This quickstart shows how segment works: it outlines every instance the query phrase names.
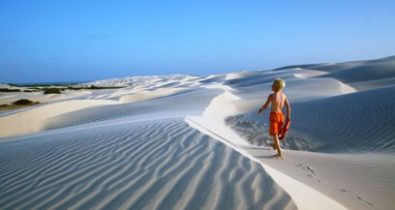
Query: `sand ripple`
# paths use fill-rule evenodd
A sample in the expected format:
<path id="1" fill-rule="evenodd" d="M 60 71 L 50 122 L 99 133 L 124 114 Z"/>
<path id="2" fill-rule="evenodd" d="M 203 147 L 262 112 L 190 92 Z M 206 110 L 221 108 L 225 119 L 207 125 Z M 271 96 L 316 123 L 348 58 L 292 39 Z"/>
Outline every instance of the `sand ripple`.
<path id="1" fill-rule="evenodd" d="M 309 136 L 322 145 L 320 151 L 339 152 L 386 152 L 395 153 L 395 120 L 395 98 L 393 97 L 395 93 L 395 86 L 386 88 L 383 88 L 346 95 L 323 99 L 311 102 L 296 104 L 294 107 L 293 118 L 294 119 L 293 129 L 309 134 Z"/>
<path id="2" fill-rule="evenodd" d="M 181 118 L 135 123 L 126 123 L 109 128 L 104 127 L 53 135 L 39 136 L 24 140 L 8 142 L 0 144 L 0 209 L 165 209 L 296 209 L 295 205 L 287 194 L 271 179 L 260 165 L 253 162 L 233 150 L 187 126 Z"/>

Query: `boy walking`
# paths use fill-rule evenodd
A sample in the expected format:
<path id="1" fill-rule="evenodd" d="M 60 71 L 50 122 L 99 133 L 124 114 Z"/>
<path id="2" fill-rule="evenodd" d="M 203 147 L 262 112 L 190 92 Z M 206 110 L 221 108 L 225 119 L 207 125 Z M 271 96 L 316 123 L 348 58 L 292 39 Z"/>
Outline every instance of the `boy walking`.
<path id="1" fill-rule="evenodd" d="M 287 111 L 287 115 L 286 121 L 290 122 L 291 107 L 286 96 L 282 91 L 285 86 L 285 81 L 279 78 L 278 78 L 273 81 L 272 88 L 273 93 L 269 95 L 266 101 L 261 107 L 258 112 L 259 115 L 262 112 L 267 108 L 270 103 L 271 105 L 270 119 L 269 128 L 269 133 L 273 138 L 274 146 L 277 151 L 276 157 L 283 159 L 283 156 L 280 148 L 279 139 L 279 134 L 284 135 L 285 130 L 284 123 L 284 116 L 282 110 L 285 105 Z"/>

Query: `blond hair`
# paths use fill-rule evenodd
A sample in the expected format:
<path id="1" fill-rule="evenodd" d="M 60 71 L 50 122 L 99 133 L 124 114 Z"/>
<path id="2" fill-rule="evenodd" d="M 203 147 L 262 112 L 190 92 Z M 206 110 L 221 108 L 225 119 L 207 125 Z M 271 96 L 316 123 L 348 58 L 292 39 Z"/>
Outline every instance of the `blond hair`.
<path id="1" fill-rule="evenodd" d="M 273 84 L 274 88 L 273 88 L 275 92 L 277 92 L 283 89 L 286 85 L 285 81 L 283 79 L 277 78 L 273 81 Z"/>

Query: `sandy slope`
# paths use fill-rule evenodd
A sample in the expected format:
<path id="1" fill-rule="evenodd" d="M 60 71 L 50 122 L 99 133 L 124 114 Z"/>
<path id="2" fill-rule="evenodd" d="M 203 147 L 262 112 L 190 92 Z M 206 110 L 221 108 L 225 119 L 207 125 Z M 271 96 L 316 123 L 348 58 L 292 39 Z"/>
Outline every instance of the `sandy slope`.
<path id="1" fill-rule="evenodd" d="M 221 126 L 215 126 L 215 124 L 210 124 L 211 120 L 206 117 L 189 117 L 185 120 L 190 126 L 200 131 L 225 144 L 239 152 L 250 159 L 262 165 L 269 174 L 291 197 L 299 209 L 311 210 L 316 209 L 330 210 L 333 209 L 348 209 L 341 204 L 317 190 L 311 188 L 309 184 L 302 183 L 296 178 L 287 175 L 283 172 L 278 170 L 277 168 L 273 168 L 248 151 L 252 147 L 238 144 L 241 140 L 235 141 L 238 138 L 232 134 L 230 139 L 228 133 L 232 133 L 232 131 L 227 129 L 227 133 L 224 133 L 225 129 Z M 263 149 L 259 148 L 259 153 L 262 153 Z M 270 155 L 271 160 L 274 155 Z"/>
<path id="2" fill-rule="evenodd" d="M 295 120 L 294 129 L 300 133 L 304 133 L 308 134 L 308 138 L 314 138 L 315 142 L 321 145 L 318 151 L 335 152 L 382 152 L 395 153 L 395 120 L 395 86 L 377 89 L 346 95 L 317 100 L 312 102 L 295 104 L 294 109 L 294 116 Z"/>
<path id="3" fill-rule="evenodd" d="M 131 85 L 124 88 L 113 90 L 98 90 L 62 101 L 50 100 L 48 104 L 3 114 L 0 118 L 2 131 L 9 132 L 0 143 L 0 209 L 41 209 L 45 208 L 98 209 L 128 208 L 137 209 L 362 209 L 395 209 L 392 199 L 395 195 L 395 138 L 394 127 L 395 57 L 374 60 L 324 64 L 295 65 L 267 71 L 247 72 L 237 72 L 199 77 L 186 75 L 154 76 L 123 78 L 92 82 L 96 85 Z M 270 90 L 271 83 L 277 76 L 287 80 L 286 93 L 293 107 L 292 128 L 284 144 L 286 160 L 280 161 L 273 158 L 274 152 L 266 146 L 272 142 L 267 134 L 267 113 L 257 117 L 256 112 Z M 9 136 L 22 133 L 26 134 L 18 137 Z"/>
<path id="4" fill-rule="evenodd" d="M 13 102 L 23 98 L 23 99 L 27 99 L 37 102 L 35 101 L 42 103 L 52 102 L 65 100 L 69 100 L 75 98 L 77 98 L 81 96 L 88 95 L 92 92 L 84 90 L 76 91 L 64 90 L 61 94 L 44 94 L 41 92 L 34 92 L 30 93 L 24 92 L 0 93 L 0 104 L 10 104 Z"/>
<path id="5" fill-rule="evenodd" d="M 136 93 L 129 95 L 125 95 L 121 97 L 120 96 L 119 102 L 124 103 L 128 103 L 140 101 L 144 101 L 150 99 L 172 95 L 178 93 L 179 93 L 184 90 L 181 88 L 161 88 L 151 91 L 140 91 Z"/>
<path id="6" fill-rule="evenodd" d="M 278 170 L 286 175 L 295 179 L 330 197 L 346 207 L 350 209 L 393 209 L 394 205 L 392 199 L 395 194 L 395 184 L 394 180 L 395 168 L 395 161 L 393 155 L 374 154 L 330 154 L 316 153 L 297 151 L 285 151 L 286 160 L 279 161 L 272 158 L 275 152 L 270 150 L 263 150 L 260 148 L 250 148 L 246 151 L 263 163 Z"/>
<path id="7" fill-rule="evenodd" d="M 42 130 L 46 120 L 52 117 L 65 113 L 86 108 L 88 107 L 106 105 L 114 104 L 117 102 L 106 100 L 68 100 L 60 102 L 41 105 L 25 110 L 14 113 L 4 116 L 0 117 L 0 137 L 3 137 L 15 135 L 20 135 L 35 132 Z"/>
<path id="8" fill-rule="evenodd" d="M 225 84 L 231 87 L 226 89 L 224 93 L 214 99 L 201 117 L 191 117 L 187 120 L 192 126 L 225 143 L 243 154 L 260 163 L 273 178 L 278 183 L 288 192 L 298 207 L 305 209 L 337 209 L 345 207 L 351 209 L 395 209 L 392 199 L 395 195 L 395 160 L 394 156 L 395 134 L 393 130 L 395 125 L 394 106 L 394 98 L 395 90 L 393 85 L 376 83 L 383 73 L 374 68 L 361 67 L 361 65 L 373 66 L 376 61 L 354 63 L 351 71 L 347 65 L 340 69 L 331 71 L 346 78 L 354 78 L 357 64 L 363 71 L 358 72 L 365 82 L 375 81 L 377 86 L 373 89 L 364 87 L 358 92 L 350 86 L 356 84 L 352 82 L 347 84 L 332 78 L 327 74 L 320 75 L 315 72 L 307 76 L 295 76 L 294 72 L 301 71 L 299 67 L 288 68 L 271 72 L 258 72 L 246 74 L 234 75 Z M 264 117 L 256 115 L 256 111 L 265 100 L 262 96 L 269 93 L 258 89 L 265 88 L 270 91 L 271 81 L 276 77 L 286 78 L 288 82 L 286 92 L 293 105 L 293 127 L 287 138 L 286 147 L 292 149 L 336 153 L 332 154 L 316 153 L 297 151 L 285 151 L 286 160 L 280 161 L 273 159 L 274 152 L 269 147 L 245 146 L 249 143 L 255 145 L 267 145 L 271 142 L 267 132 L 267 112 Z M 385 69 L 384 73 L 391 78 L 395 76 L 395 69 Z M 393 58 L 377 62 L 392 62 Z M 261 96 L 260 104 L 256 98 Z M 308 203 L 310 199 L 317 202 Z M 320 194 L 319 198 L 311 198 Z M 387 63 L 379 65 L 393 65 Z M 308 74 L 306 68 L 303 73 Z M 335 207 L 329 205 L 341 205 Z"/>
<path id="9" fill-rule="evenodd" d="M 125 123 L 115 126 L 86 129 L 75 132 L 71 129 L 58 134 L 46 135 L 3 143 L 0 148 L 0 209 L 41 209 L 56 208 L 79 209 L 242 209 L 296 209 L 289 197 L 267 174 L 262 167 L 237 153 L 233 150 L 187 126 L 181 118 L 130 123 Z"/>
<path id="10" fill-rule="evenodd" d="M 201 117 L 190 117 L 188 120 L 192 126 L 223 142 L 232 147 L 246 156 L 262 164 L 275 181 L 287 191 L 294 200 L 297 206 L 303 209 L 338 209 L 342 208 L 357 209 L 392 209 L 394 206 L 391 198 L 395 196 L 395 186 L 393 181 L 395 178 L 395 160 L 392 149 L 385 146 L 394 144 L 388 141 L 379 137 L 374 144 L 382 146 L 380 147 L 374 147 L 366 141 L 361 140 L 358 145 L 356 139 L 348 143 L 331 144 L 331 142 L 325 142 L 332 148 L 332 152 L 337 151 L 361 151 L 362 147 L 364 152 L 369 150 L 370 154 L 335 154 L 312 153 L 297 151 L 285 151 L 286 160 L 280 161 L 272 158 L 275 152 L 263 147 L 256 147 L 246 146 L 245 142 L 234 134 L 232 130 L 227 130 L 218 119 L 212 119 L 213 115 L 204 115 Z M 241 134 L 250 132 L 255 130 L 240 130 L 240 127 L 251 127 L 253 120 L 247 121 L 243 119 L 236 126 Z M 341 124 L 332 123 L 330 127 L 322 126 L 336 134 L 338 129 L 335 126 L 341 127 Z M 372 130 L 366 139 L 377 139 L 374 135 L 376 131 Z M 380 154 L 376 152 L 384 152 L 391 154 Z M 297 148 L 300 149 L 310 149 L 311 147 Z M 343 144 L 349 145 L 350 147 L 342 147 Z M 382 134 L 387 138 L 388 133 Z M 310 200 L 317 201 L 309 204 Z M 260 129 L 258 132 L 264 133 Z M 393 136 L 389 135 L 390 140 Z M 315 138 L 311 139 L 314 143 Z M 303 124 L 304 120 L 299 123 Z"/>
<path id="11" fill-rule="evenodd" d="M 384 88 L 325 98 L 297 103 L 293 103 L 292 107 L 293 111 L 292 118 L 294 122 L 286 142 L 287 148 L 302 150 L 337 153 L 342 152 L 378 152 L 395 153 L 395 132 L 393 128 L 395 127 L 395 97 L 395 87 Z M 267 134 L 268 118 L 268 112 L 261 116 L 256 115 L 256 112 L 250 112 L 227 118 L 226 122 L 250 143 L 256 145 L 261 145 L 267 142 L 271 142 L 270 138 Z M 264 133 L 261 129 L 265 129 Z"/>
<path id="12" fill-rule="evenodd" d="M 52 118 L 47 121 L 44 126 L 45 130 L 60 128 L 70 126 L 77 126 L 91 123 L 112 120 L 110 121 L 117 122 L 126 120 L 147 119 L 159 119 L 173 117 L 183 117 L 187 115 L 194 115 L 201 114 L 204 109 L 217 94 L 221 92 L 220 90 L 212 90 L 208 91 L 204 88 L 199 88 L 185 91 L 166 97 L 160 97 L 146 101 L 141 101 L 134 103 L 125 103 L 107 106 L 97 107 L 66 113 Z"/>
<path id="13" fill-rule="evenodd" d="M 199 84 L 198 77 L 173 75 L 173 76 L 130 77 L 120 81 L 116 80 L 100 81 L 91 83 L 97 85 L 112 86 L 121 84 L 124 85 L 133 82 L 133 86 L 117 89 L 103 89 L 88 91 L 65 91 L 65 93 L 44 95 L 41 93 L 10 93 L 0 101 L 14 101 L 14 99 L 27 98 L 45 103 L 25 108 L 3 112 L 0 116 L 0 122 L 3 126 L 0 127 L 0 138 L 9 136 L 27 134 L 53 128 L 57 128 L 69 125 L 74 124 L 82 118 L 91 121 L 103 120 L 128 116 L 132 113 L 136 114 L 135 106 L 129 104 L 170 96 L 191 92 L 191 88 Z M 160 109 L 159 105 L 145 104 L 155 109 Z M 113 105 L 108 109 L 102 110 L 101 105 Z M 170 106 L 176 107 L 185 102 L 180 102 Z M 99 109 L 88 111 L 91 107 L 99 107 Z M 199 99 L 195 98 L 188 101 L 188 104 Z M 189 106 L 194 110 L 194 106 Z M 75 113 L 80 109 L 80 113 Z M 180 113 L 182 116 L 186 113 Z M 171 102 L 167 99 L 167 103 Z"/>
<path id="14" fill-rule="evenodd" d="M 286 69 L 303 68 L 327 72 L 328 73 L 320 77 L 325 77 L 334 78 L 341 81 L 346 83 L 360 90 L 364 90 L 394 85 L 395 75 L 395 56 L 391 56 L 384 58 L 370 60 L 345 62 L 341 63 L 323 64 L 297 65 L 284 67 L 277 69 L 277 71 Z"/>

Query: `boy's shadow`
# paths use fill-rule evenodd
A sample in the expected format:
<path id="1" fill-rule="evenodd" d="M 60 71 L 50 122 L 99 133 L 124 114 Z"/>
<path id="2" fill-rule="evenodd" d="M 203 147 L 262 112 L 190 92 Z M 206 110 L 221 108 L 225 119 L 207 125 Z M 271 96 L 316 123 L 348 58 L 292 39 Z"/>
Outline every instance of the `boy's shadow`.
<path id="1" fill-rule="evenodd" d="M 270 151 L 274 153 L 272 154 L 268 154 L 252 155 L 256 158 L 261 159 L 271 159 L 276 158 L 275 152 L 277 151 L 272 148 L 268 146 L 266 147 L 252 148 L 248 148 L 248 150 L 257 150 L 261 151 L 270 152 Z"/>
<path id="2" fill-rule="evenodd" d="M 255 156 L 256 158 L 263 159 L 272 159 L 276 157 L 276 155 L 274 154 L 272 155 L 265 155 Z"/>

